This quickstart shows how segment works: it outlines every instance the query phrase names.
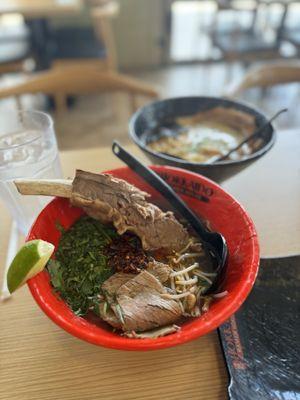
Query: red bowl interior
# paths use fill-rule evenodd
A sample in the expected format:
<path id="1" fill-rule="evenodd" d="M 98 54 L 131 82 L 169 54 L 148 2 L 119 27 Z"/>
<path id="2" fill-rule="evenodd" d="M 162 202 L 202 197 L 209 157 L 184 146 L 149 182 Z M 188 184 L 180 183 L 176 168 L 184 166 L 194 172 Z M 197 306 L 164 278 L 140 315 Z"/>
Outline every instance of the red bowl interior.
<path id="1" fill-rule="evenodd" d="M 54 293 L 50 284 L 48 272 L 44 271 L 28 281 L 28 285 L 34 298 L 44 312 L 58 325 L 73 335 L 91 343 L 111 348 L 127 350 L 147 350 L 167 348 L 186 342 L 208 333 L 226 321 L 242 304 L 252 288 L 258 271 L 259 261 L 259 248 L 256 230 L 252 221 L 241 205 L 218 185 L 204 177 L 191 172 L 171 167 L 156 166 L 152 168 L 161 175 L 181 196 L 191 209 L 203 219 L 209 222 L 211 228 L 222 233 L 227 240 L 229 255 L 226 274 L 222 289 L 228 291 L 228 295 L 213 302 L 208 312 L 197 318 L 186 321 L 179 332 L 158 339 L 131 339 L 122 337 L 104 327 L 76 316 L 60 298 Z M 72 207 L 67 199 L 55 198 L 42 211 L 33 225 L 28 235 L 27 240 L 39 238 L 50 242 L 57 246 L 60 234 L 56 227 L 57 220 L 67 229 L 84 212 L 80 209 Z M 124 167 L 107 172 L 117 177 L 122 178 L 148 192 L 152 195 L 152 201 L 161 201 L 160 195 L 128 168 Z"/>

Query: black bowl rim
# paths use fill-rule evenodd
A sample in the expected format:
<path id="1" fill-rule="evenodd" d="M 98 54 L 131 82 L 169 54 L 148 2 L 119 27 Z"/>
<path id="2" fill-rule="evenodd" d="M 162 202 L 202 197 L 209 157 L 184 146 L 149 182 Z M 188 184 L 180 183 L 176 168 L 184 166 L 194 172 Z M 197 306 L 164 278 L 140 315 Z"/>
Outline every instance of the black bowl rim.
<path id="1" fill-rule="evenodd" d="M 134 142 L 145 152 L 152 156 L 160 158 L 166 161 L 175 162 L 182 166 L 187 166 L 212 167 L 226 165 L 237 165 L 246 163 L 249 161 L 259 158 L 271 149 L 275 142 L 276 135 L 272 124 L 270 124 L 272 131 L 270 140 L 262 147 L 255 152 L 240 160 L 225 160 L 210 164 L 208 163 L 191 162 L 191 161 L 177 159 L 176 157 L 169 156 L 161 153 L 152 151 L 141 142 L 135 131 L 135 123 L 138 118 L 148 107 L 158 103 L 163 103 L 167 101 L 174 101 L 187 99 L 208 100 L 224 101 L 234 106 L 236 105 L 244 107 L 261 116 L 267 121 L 267 117 L 254 107 L 246 102 L 235 101 L 225 97 L 205 96 L 180 96 L 176 97 L 173 97 L 151 102 L 140 108 L 131 116 L 129 123 L 129 135 Z"/>

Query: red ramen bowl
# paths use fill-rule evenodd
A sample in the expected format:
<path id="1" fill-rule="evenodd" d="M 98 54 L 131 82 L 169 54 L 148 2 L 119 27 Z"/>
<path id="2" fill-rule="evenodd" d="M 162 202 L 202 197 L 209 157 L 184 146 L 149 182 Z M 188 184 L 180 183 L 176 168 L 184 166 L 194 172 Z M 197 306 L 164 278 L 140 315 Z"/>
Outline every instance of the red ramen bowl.
<path id="1" fill-rule="evenodd" d="M 222 290 L 226 290 L 228 294 L 224 297 L 215 300 L 208 311 L 199 317 L 186 320 L 179 331 L 164 337 L 153 339 L 133 339 L 123 337 L 109 329 L 106 324 L 76 316 L 64 301 L 60 299 L 51 286 L 48 272 L 45 270 L 27 282 L 34 298 L 43 311 L 59 326 L 74 336 L 93 344 L 116 349 L 129 350 L 150 350 L 161 349 L 184 343 L 211 332 L 227 320 L 243 303 L 251 290 L 258 272 L 259 262 L 259 248 L 256 230 L 252 221 L 243 208 L 236 200 L 219 186 L 203 176 L 184 170 L 172 167 L 162 166 L 154 166 L 153 170 L 157 172 L 171 185 L 187 204 L 199 217 L 208 222 L 210 228 L 223 234 L 227 241 L 229 254 Z M 41 239 L 51 242 L 57 247 L 60 237 L 60 233 L 56 226 L 57 221 L 65 228 L 69 227 L 84 213 L 81 209 L 71 206 L 68 199 L 55 198 L 41 212 L 32 227 L 26 240 Z M 161 204 L 162 200 L 159 194 L 128 168 L 124 167 L 107 172 L 117 177 L 124 179 L 152 195 L 152 201 Z"/>

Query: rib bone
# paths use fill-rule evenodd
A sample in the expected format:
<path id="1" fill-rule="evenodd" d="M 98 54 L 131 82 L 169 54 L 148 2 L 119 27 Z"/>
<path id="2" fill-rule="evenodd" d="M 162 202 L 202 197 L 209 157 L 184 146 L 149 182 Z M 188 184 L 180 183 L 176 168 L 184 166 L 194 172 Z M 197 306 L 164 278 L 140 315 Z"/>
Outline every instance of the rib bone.
<path id="1" fill-rule="evenodd" d="M 30 179 L 26 180 L 22 179 L 19 179 L 14 181 L 15 184 L 19 193 L 23 195 L 34 195 L 55 196 L 69 198 L 71 198 L 72 192 L 72 180 L 54 179 L 53 180 L 45 179 L 40 180 L 34 179 Z"/>

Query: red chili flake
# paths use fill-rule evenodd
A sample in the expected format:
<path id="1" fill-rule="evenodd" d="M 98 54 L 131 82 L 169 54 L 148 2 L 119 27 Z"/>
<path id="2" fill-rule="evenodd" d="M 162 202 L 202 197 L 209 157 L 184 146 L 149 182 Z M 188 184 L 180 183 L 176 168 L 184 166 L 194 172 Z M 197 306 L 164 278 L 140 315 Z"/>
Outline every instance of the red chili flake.
<path id="1" fill-rule="evenodd" d="M 129 233 L 124 233 L 126 234 L 114 238 L 112 242 L 107 245 L 105 249 L 105 254 L 108 259 L 108 266 L 115 271 L 119 272 L 134 273 L 139 273 L 143 269 L 147 267 L 149 261 L 149 257 L 145 253 L 142 247 L 141 242 L 139 238 Z"/>

